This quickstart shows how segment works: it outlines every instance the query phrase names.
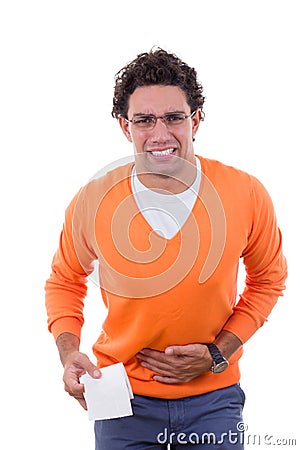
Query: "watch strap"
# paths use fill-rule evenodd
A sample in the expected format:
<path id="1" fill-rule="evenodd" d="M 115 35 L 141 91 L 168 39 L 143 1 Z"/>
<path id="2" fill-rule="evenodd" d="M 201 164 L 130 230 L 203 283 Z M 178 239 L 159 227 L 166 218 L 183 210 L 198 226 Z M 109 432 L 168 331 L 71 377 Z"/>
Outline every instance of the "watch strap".
<path id="1" fill-rule="evenodd" d="M 209 344 L 207 344 L 208 349 L 213 359 L 215 364 L 219 364 L 225 360 L 225 359 L 222 355 L 219 349 L 216 344 L 211 343 Z"/>

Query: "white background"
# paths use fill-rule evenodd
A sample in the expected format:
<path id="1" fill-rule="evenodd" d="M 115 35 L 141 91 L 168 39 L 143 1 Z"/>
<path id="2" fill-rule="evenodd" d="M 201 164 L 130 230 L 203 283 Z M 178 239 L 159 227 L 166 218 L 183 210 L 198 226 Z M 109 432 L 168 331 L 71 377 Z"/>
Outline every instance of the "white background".
<path id="1" fill-rule="evenodd" d="M 299 44 L 300 40 L 298 2 L 290 0 L 220 1 L 113 1 L 25 1 L 3 0 L 0 7 L 1 209 L 1 421 L 0 446 L 4 449 L 65 449 L 80 450 L 93 448 L 93 431 L 86 414 L 63 390 L 62 371 L 53 339 L 47 330 L 44 303 L 44 283 L 50 272 L 51 259 L 56 248 L 66 206 L 78 189 L 99 169 L 108 163 L 131 153 L 131 149 L 111 115 L 114 74 L 138 54 L 156 45 L 175 53 L 196 69 L 206 92 L 205 118 L 196 138 L 195 149 L 198 154 L 223 161 L 254 174 L 265 184 L 273 199 L 284 238 L 284 247 L 290 271 L 286 293 L 271 314 L 269 322 L 246 344 L 242 364 L 242 382 L 247 398 L 244 414 L 249 434 L 272 435 L 277 439 L 300 438 L 294 407 L 299 402 L 298 387 L 299 371 L 298 331 L 299 175 L 296 159 L 299 153 Z M 99 332 L 104 315 L 97 288 L 92 284 L 88 292 L 82 350 L 92 356 L 91 347 Z"/>

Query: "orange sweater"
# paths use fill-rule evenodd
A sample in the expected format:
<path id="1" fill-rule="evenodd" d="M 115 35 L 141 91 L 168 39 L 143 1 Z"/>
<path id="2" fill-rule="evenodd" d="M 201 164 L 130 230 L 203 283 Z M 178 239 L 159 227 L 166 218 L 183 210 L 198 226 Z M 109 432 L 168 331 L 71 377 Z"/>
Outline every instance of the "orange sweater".
<path id="1" fill-rule="evenodd" d="M 46 301 L 49 329 L 56 339 L 63 331 L 79 335 L 83 322 L 83 301 L 86 294 L 87 277 L 93 270 L 93 261 L 98 259 L 101 294 L 107 309 L 107 315 L 99 337 L 93 348 L 99 367 L 123 361 L 135 394 L 164 398 L 177 398 L 204 393 L 236 383 L 240 376 L 238 364 L 242 349 L 232 356 L 228 370 L 218 375 L 207 373 L 187 383 L 170 385 L 160 383 L 152 379 L 153 373 L 140 365 L 135 355 L 144 347 L 163 351 L 167 346 L 212 342 L 222 329 L 232 332 L 244 343 L 266 320 L 283 289 L 286 276 L 286 264 L 281 249 L 281 238 L 270 197 L 257 179 L 241 171 L 212 160 L 201 158 L 202 176 L 199 194 L 191 214 L 179 232 L 171 239 L 166 239 L 153 231 L 138 209 L 131 190 L 130 177 L 132 164 L 124 165 L 89 183 L 79 191 L 68 208 L 58 250 L 54 257 L 51 276 L 46 283 Z M 237 301 L 236 288 L 239 258 L 243 258 L 247 273 L 245 289 Z"/>

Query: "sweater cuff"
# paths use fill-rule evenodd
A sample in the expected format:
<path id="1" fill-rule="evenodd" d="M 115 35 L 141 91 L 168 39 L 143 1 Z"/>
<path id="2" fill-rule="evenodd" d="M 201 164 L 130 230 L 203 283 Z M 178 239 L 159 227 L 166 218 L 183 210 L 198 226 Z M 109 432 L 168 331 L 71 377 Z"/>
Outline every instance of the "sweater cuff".
<path id="1" fill-rule="evenodd" d="M 81 329 L 82 325 L 80 321 L 77 319 L 73 317 L 66 317 L 55 320 L 49 327 L 49 330 L 53 335 L 55 339 L 56 340 L 60 334 L 65 333 L 63 332 L 68 332 L 75 335 L 80 339 L 81 335 Z"/>
<path id="2" fill-rule="evenodd" d="M 228 321 L 223 328 L 223 330 L 228 331 L 232 333 L 237 336 L 243 345 L 264 323 L 259 323 L 247 316 L 242 315 L 244 314 L 234 313 Z"/>

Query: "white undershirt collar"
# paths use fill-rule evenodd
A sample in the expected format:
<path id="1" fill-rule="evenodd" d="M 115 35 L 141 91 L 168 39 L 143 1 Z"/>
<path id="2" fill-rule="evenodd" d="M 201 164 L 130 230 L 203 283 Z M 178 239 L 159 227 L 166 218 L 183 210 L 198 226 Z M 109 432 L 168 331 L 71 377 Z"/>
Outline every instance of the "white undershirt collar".
<path id="1" fill-rule="evenodd" d="M 156 192 L 146 187 L 139 179 L 134 165 L 131 176 L 131 185 L 135 200 L 144 217 L 150 225 L 153 230 L 167 239 L 171 239 L 179 230 L 184 224 L 192 210 L 198 195 L 201 179 L 201 164 L 199 158 L 196 158 L 196 162 L 197 174 L 195 180 L 191 186 L 183 192 L 178 194 L 168 195 Z"/>

